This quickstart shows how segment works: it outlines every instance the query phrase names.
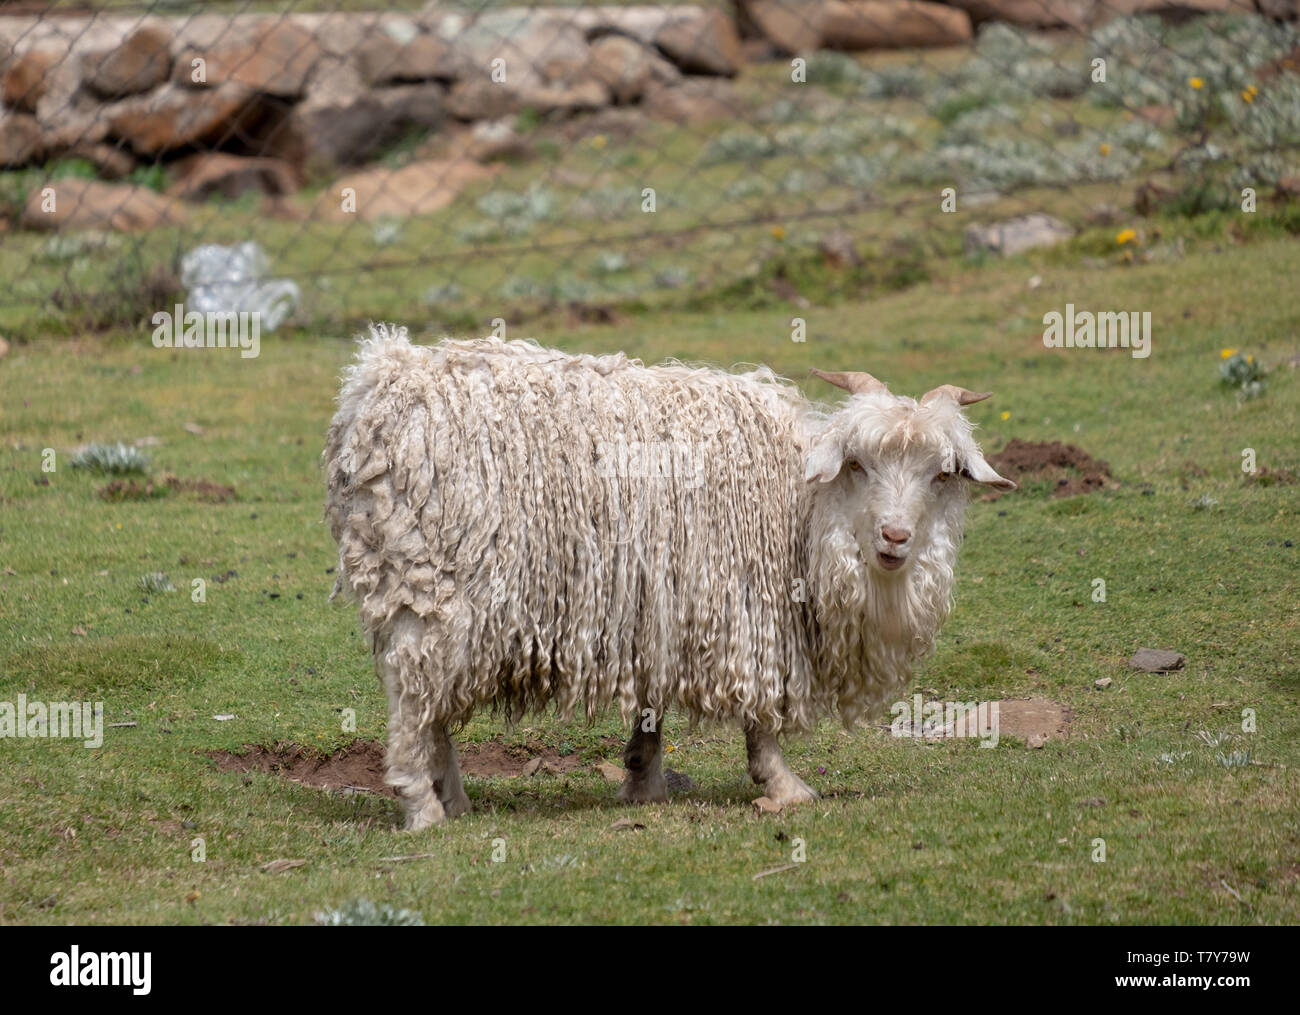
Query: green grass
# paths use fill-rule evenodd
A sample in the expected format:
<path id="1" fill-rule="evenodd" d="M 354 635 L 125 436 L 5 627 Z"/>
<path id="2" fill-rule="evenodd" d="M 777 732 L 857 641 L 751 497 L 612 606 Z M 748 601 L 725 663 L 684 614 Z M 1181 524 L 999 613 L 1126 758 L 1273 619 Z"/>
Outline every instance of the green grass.
<path id="1" fill-rule="evenodd" d="M 629 813 L 596 773 L 468 781 L 474 814 L 418 835 L 397 831 L 397 804 L 383 796 L 330 794 L 271 775 L 220 774 L 206 752 L 291 740 L 324 750 L 384 735 L 384 703 L 350 605 L 326 603 L 335 558 L 321 515 L 320 448 L 351 337 L 342 331 L 264 335 L 261 357 L 153 349 L 144 331 L 18 344 L 0 364 L 0 700 L 102 700 L 109 731 L 96 751 L 68 741 L 0 739 L 0 923 L 300 923 L 359 897 L 415 911 L 431 922 L 1296 923 L 1300 918 L 1300 636 L 1297 609 L 1300 487 L 1243 483 L 1241 449 L 1254 447 L 1260 467 L 1296 469 L 1300 392 L 1284 359 L 1300 350 L 1300 308 L 1280 283 L 1300 273 L 1300 245 L 1263 233 L 1234 244 L 1200 242 L 1178 261 L 1134 266 L 1062 252 L 999 263 L 943 262 L 928 283 L 806 310 L 808 343 L 789 341 L 790 306 L 634 315 L 604 329 L 539 318 L 530 332 L 557 347 L 720 362 L 759 361 L 798 378 L 811 366 L 868 369 L 910 394 L 947 381 L 997 394 L 969 410 L 990 452 L 1012 438 L 1071 441 L 1110 463 L 1119 488 L 1067 501 L 1032 491 L 972 505 L 955 612 L 914 688 L 945 701 L 1045 696 L 1075 711 L 1070 737 L 1033 751 L 1008 736 L 992 751 L 958 740 L 925 745 L 828 723 L 787 754 L 824 800 L 778 816 L 755 815 L 738 732 L 668 721 L 669 765 L 693 777 L 697 791 Z M 235 486 L 236 500 L 212 505 L 180 490 L 163 499 L 105 501 L 96 492 L 112 479 L 68 467 L 75 446 L 149 437 L 152 471 Z M 1041 315 L 1070 301 L 1078 307 L 1151 310 L 1154 355 L 1043 349 Z M 484 715 L 462 733 L 471 743 L 497 737 L 617 760 L 620 722 L 606 714 L 590 726 L 538 717 L 508 731 Z M 1272 369 L 1264 397 L 1240 404 L 1217 380 L 1222 347 L 1245 350 Z M 1164 676 L 1131 672 L 1124 662 L 1138 646 L 1177 648 L 1189 657 L 1185 672 Z M 1240 729 L 1245 708 L 1256 710 L 1258 731 L 1211 748 L 1196 734 Z M 177 591 L 144 593 L 141 576 L 165 572 Z M 276 875 L 258 869 L 275 858 L 305 858 L 306 866 Z M 756 881 L 752 876 L 789 862 L 801 839 L 807 862 Z M 1215 756 L 1248 749 L 1253 763 L 1226 768 Z M 609 827 L 628 814 L 647 827 L 632 832 Z M 43 449 L 56 449 L 57 472 L 41 473 Z M 1095 577 L 1106 579 L 1107 603 L 1090 600 Z M 206 603 L 191 601 L 193 579 L 206 580 Z M 356 709 L 356 733 L 344 731 L 340 710 Z M 1105 839 L 1106 862 L 1093 862 L 1094 840 Z M 195 837 L 204 839 L 205 862 L 191 860 Z"/>

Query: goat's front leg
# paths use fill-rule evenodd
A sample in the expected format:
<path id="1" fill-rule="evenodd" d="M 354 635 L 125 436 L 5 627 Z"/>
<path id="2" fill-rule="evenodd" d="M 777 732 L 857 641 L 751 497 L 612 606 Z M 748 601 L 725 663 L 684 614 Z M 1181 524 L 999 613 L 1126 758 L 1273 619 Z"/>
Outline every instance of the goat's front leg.
<path id="1" fill-rule="evenodd" d="M 651 716 L 653 730 L 645 730 L 646 721 L 638 718 L 623 754 L 626 771 L 626 777 L 619 794 L 620 799 L 628 803 L 661 802 L 667 800 L 667 790 L 662 768 L 662 741 L 659 715 Z"/>
<path id="2" fill-rule="evenodd" d="M 767 798 L 783 806 L 815 801 L 819 796 L 797 776 L 793 772 L 785 762 L 775 733 L 754 728 L 746 728 L 746 741 L 749 773 L 754 782 L 762 787 Z"/>

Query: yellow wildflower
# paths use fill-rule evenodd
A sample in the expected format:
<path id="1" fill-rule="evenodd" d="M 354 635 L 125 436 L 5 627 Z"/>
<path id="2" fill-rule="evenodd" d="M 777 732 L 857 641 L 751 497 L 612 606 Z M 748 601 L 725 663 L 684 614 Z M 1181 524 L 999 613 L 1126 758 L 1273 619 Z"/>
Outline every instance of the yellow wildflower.
<path id="1" fill-rule="evenodd" d="M 1194 90 L 1199 90 L 1203 87 L 1204 83 L 1203 79 L 1199 77 L 1193 77 L 1188 79 L 1189 86 Z"/>
<path id="2" fill-rule="evenodd" d="M 592 137 L 590 142 L 592 146 L 597 149 L 603 149 L 607 142 L 607 137 L 601 133 Z"/>
<path id="3" fill-rule="evenodd" d="M 1248 104 L 1253 102 L 1254 96 L 1250 90 L 1246 89 L 1240 93 L 1242 100 Z"/>
<path id="4" fill-rule="evenodd" d="M 1001 414 L 1001 419 L 1004 421 L 1009 420 L 1010 416 L 1011 415 L 1009 411 L 1003 411 Z"/>
<path id="5" fill-rule="evenodd" d="M 1136 241 L 1137 236 L 1136 231 L 1130 228 L 1120 231 L 1116 236 L 1116 240 L 1117 244 L 1122 245 Z"/>
<path id="6" fill-rule="evenodd" d="M 1229 358 L 1236 353 L 1236 349 L 1227 348 L 1221 349 L 1221 359 L 1225 360 Z"/>
<path id="7" fill-rule="evenodd" d="M 771 234 L 778 240 L 783 240 L 786 234 L 784 228 L 779 225 L 771 227 Z"/>
<path id="8" fill-rule="evenodd" d="M 1102 156 L 1108 156 L 1111 152 L 1111 147 L 1109 143 L 1102 142 L 1097 149 Z"/>

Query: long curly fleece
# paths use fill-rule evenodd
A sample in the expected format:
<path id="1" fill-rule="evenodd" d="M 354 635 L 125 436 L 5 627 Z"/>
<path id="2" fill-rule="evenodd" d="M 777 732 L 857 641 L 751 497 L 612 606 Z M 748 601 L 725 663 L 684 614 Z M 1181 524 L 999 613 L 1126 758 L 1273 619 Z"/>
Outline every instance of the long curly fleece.
<path id="1" fill-rule="evenodd" d="M 922 446 L 952 428 L 952 417 L 900 428 L 881 423 L 892 409 L 873 395 L 859 395 L 834 414 L 812 408 L 796 388 L 765 369 L 736 374 L 675 364 L 648 367 L 622 356 L 571 356 L 526 342 L 487 339 L 412 346 L 404 329 L 375 326 L 346 375 L 327 441 L 327 517 L 339 548 L 339 589 L 352 593 L 377 654 L 395 651 L 399 700 L 416 703 L 423 723 L 457 724 L 488 703 L 513 719 L 552 703 L 563 717 L 615 701 L 627 718 L 646 708 L 683 710 L 693 720 L 726 720 L 771 731 L 805 731 L 822 715 L 838 710 L 846 724 L 897 699 L 916 660 L 930 648 L 949 607 L 962 512 L 956 498 L 920 543 L 906 576 L 882 576 L 864 564 L 845 510 L 828 489 L 803 477 L 809 446 L 839 429 L 843 440 Z"/>

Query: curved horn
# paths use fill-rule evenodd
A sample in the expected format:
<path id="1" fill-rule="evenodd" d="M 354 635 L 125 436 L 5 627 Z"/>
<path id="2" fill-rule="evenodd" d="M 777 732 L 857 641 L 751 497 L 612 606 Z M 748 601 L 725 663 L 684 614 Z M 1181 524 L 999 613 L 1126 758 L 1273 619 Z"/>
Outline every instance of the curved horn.
<path id="1" fill-rule="evenodd" d="M 925 404 L 941 397 L 951 398 L 963 406 L 975 403 L 991 397 L 993 392 L 976 393 L 955 385 L 942 385 L 929 391 L 921 397 L 920 403 Z"/>
<path id="2" fill-rule="evenodd" d="M 855 394 L 866 393 L 885 389 L 887 384 L 864 372 L 826 372 L 813 368 L 809 373 L 831 384 Z"/>

